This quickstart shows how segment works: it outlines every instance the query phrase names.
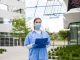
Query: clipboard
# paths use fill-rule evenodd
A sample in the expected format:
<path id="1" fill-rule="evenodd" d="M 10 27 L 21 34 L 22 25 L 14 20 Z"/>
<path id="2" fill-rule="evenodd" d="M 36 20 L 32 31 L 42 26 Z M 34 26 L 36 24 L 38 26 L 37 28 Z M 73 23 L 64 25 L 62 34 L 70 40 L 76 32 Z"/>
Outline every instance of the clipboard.
<path id="1" fill-rule="evenodd" d="M 35 41 L 35 48 L 45 48 L 48 43 L 48 38 L 37 38 Z"/>

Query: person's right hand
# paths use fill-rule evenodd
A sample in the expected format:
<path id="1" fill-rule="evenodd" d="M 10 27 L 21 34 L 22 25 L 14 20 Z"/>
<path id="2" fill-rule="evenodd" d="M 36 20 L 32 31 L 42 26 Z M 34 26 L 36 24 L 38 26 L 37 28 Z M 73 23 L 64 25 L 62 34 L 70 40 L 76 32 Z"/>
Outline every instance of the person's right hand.
<path id="1" fill-rule="evenodd" d="M 37 44 L 33 44 L 33 48 L 36 48 L 38 45 Z"/>
<path id="2" fill-rule="evenodd" d="M 26 46 L 28 47 L 26 48 L 32 48 L 34 44 L 30 44 Z"/>

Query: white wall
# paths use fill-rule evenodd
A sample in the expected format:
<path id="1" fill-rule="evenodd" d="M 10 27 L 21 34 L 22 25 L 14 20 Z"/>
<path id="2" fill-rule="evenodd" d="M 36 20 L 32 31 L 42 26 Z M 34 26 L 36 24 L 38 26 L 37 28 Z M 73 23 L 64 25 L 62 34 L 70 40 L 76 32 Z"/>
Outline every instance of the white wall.
<path id="1" fill-rule="evenodd" d="M 22 0 L 19 1 L 15 0 L 0 0 L 0 3 L 1 4 L 2 4 L 2 7 L 1 5 L 0 6 L 0 17 L 4 19 L 3 20 L 6 22 L 5 23 L 1 24 L 0 25 L 0 32 L 10 32 L 11 30 L 12 25 L 10 23 L 6 24 L 4 24 L 6 23 L 10 20 L 16 18 L 21 17 L 19 16 L 24 16 L 24 14 L 16 13 L 18 12 L 12 12 L 15 10 L 20 9 L 24 9 L 25 7 L 25 1 L 24 3 L 25 0 L 20 1 Z M 7 7 L 5 11 L 5 7 L 6 6 L 6 7 Z M 3 5 L 5 5 L 4 7 Z M 5 21 L 6 19 L 7 21 Z"/>
<path id="2" fill-rule="evenodd" d="M 17 8 L 16 9 L 20 8 L 24 8 L 24 2 L 19 1 L 15 0 L 1 0 L 0 3 L 10 6 Z"/>
<path id="3" fill-rule="evenodd" d="M 66 6 L 67 8 L 68 6 L 68 0 L 63 0 Z"/>
<path id="4" fill-rule="evenodd" d="M 0 24 L 0 32 L 10 32 L 12 28 L 12 25 L 10 24 Z"/>
<path id="5" fill-rule="evenodd" d="M 4 10 L 0 10 L 0 17 L 9 19 L 18 18 L 16 17 L 24 16 L 24 15 L 19 13 L 13 12 L 9 12 Z"/>
<path id="6" fill-rule="evenodd" d="M 64 19 L 64 28 L 68 28 L 69 23 L 74 22 L 80 22 L 80 8 L 75 8 L 73 9 L 72 9 L 66 13 L 65 12 Z"/>
<path id="7" fill-rule="evenodd" d="M 65 14 L 64 15 L 64 28 L 68 28 L 68 25 L 72 22 L 79 22 L 80 20 L 80 8 L 72 8 L 74 9 L 70 9 L 68 12 L 67 10 Z M 68 7 L 68 0 L 64 0 L 66 7 L 67 9 Z"/>

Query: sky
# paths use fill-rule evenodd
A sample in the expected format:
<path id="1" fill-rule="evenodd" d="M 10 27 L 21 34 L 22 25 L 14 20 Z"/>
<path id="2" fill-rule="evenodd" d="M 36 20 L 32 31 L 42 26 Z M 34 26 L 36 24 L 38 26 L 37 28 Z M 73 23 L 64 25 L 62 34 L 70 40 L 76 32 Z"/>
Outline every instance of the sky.
<path id="1" fill-rule="evenodd" d="M 37 1 L 38 0 L 27 0 L 26 3 L 26 7 L 27 7 L 29 7 L 24 10 L 26 11 L 26 17 L 28 21 L 29 19 L 29 25 L 33 30 L 33 22 L 34 18 L 38 17 L 42 19 L 42 28 L 40 29 L 44 30 L 47 29 L 48 31 L 52 33 L 53 32 L 58 32 L 58 31 L 63 29 L 64 27 L 64 25 L 63 22 L 64 24 L 63 19 L 63 15 L 62 15 L 59 17 L 54 18 L 53 16 L 45 16 L 44 13 L 45 8 L 43 8 L 45 7 L 38 7 L 37 10 L 36 8 L 32 8 L 28 8 L 30 7 L 35 7 L 37 3 L 37 6 L 45 6 L 46 5 L 46 1 L 48 0 L 39 0 L 38 4 Z M 50 13 L 50 11 L 51 13 L 55 12 L 58 10 L 58 11 L 61 10 L 59 11 L 63 13 L 66 12 L 65 3 L 64 5 L 63 0 L 60 0 L 60 1 L 62 4 L 63 5 L 61 9 L 60 9 L 56 7 L 54 7 L 52 12 L 51 11 L 52 8 L 53 7 L 49 7 L 45 9 L 47 9 L 46 12 L 46 13 Z M 53 5 L 53 2 L 48 2 L 48 5 Z M 59 2 L 55 2 L 54 5 L 57 5 L 55 4 L 59 5 Z M 34 17 L 34 12 L 35 14 L 35 15 Z M 54 0 L 56 1 L 58 0 Z M 36 11 L 36 13 L 35 10 L 36 9 Z M 32 1 L 33 1 L 33 2 L 32 3 Z"/>

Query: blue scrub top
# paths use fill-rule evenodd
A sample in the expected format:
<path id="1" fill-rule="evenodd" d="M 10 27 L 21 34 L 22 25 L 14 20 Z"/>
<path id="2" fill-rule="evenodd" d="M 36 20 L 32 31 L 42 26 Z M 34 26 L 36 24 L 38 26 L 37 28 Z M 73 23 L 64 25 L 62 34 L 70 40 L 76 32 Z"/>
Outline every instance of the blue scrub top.
<path id="1" fill-rule="evenodd" d="M 29 60 L 48 60 L 48 56 L 47 49 L 45 48 L 33 48 L 33 47 L 29 49 Z M 41 34 L 36 33 L 38 32 L 32 31 L 30 32 L 29 32 L 25 39 L 24 44 L 26 46 L 30 44 L 34 44 L 37 37 L 38 38 L 48 38 L 49 45 L 50 43 L 50 38 L 47 32 L 42 31 Z"/>

